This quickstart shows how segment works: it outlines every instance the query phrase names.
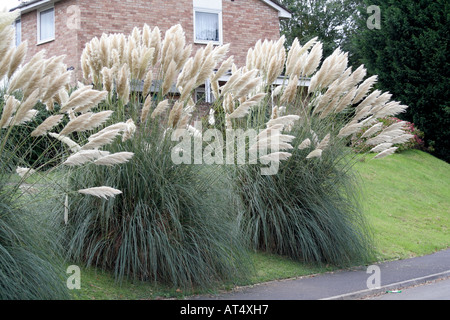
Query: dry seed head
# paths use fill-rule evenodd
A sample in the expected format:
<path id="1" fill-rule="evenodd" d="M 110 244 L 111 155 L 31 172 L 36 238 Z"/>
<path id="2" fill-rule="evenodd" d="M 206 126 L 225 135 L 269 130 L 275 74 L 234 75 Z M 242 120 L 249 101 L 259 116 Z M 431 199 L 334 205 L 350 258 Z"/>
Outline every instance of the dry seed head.
<path id="1" fill-rule="evenodd" d="M 97 149 L 111 143 L 117 135 L 119 135 L 120 130 L 116 129 L 117 130 L 109 130 L 100 135 L 96 136 L 97 137 L 93 139 L 88 141 L 88 143 L 81 147 L 81 150 L 88 150 Z"/>
<path id="2" fill-rule="evenodd" d="M 308 138 L 306 139 L 300 144 L 298 148 L 299 150 L 303 150 L 309 148 L 311 145 L 311 140 Z"/>
<path id="3" fill-rule="evenodd" d="M 77 152 L 81 149 L 79 145 L 75 142 L 69 138 L 65 136 L 59 134 L 53 133 L 48 133 L 48 135 L 62 142 L 67 145 L 72 152 Z"/>
<path id="4" fill-rule="evenodd" d="M 371 149 L 369 152 L 375 153 L 379 153 L 384 151 L 392 147 L 393 143 L 382 143 Z"/>
<path id="5" fill-rule="evenodd" d="M 141 121 L 142 123 L 146 121 L 148 117 L 149 112 L 152 104 L 152 97 L 150 94 L 146 99 L 144 103 L 144 105 L 141 112 Z"/>
<path id="6" fill-rule="evenodd" d="M 65 115 L 53 115 L 44 120 L 31 134 L 32 137 L 36 137 L 45 135 L 50 130 L 61 122 L 64 116 Z"/>
<path id="7" fill-rule="evenodd" d="M 321 158 L 323 151 L 324 150 L 319 149 L 315 149 L 315 150 L 308 154 L 306 158 L 307 159 L 317 158 Z"/>
<path id="8" fill-rule="evenodd" d="M 137 128 L 133 120 L 131 119 L 130 119 L 126 121 L 126 124 L 127 126 L 123 134 L 122 138 L 122 142 L 124 142 L 130 139 L 134 136 L 135 133 Z"/>
<path id="9" fill-rule="evenodd" d="M 308 76 L 314 73 L 317 69 L 320 63 L 322 58 L 323 49 L 323 45 L 320 41 L 314 45 L 314 46 L 308 56 L 305 63 L 305 67 L 303 72 L 302 75 L 304 76 Z"/>
<path id="10" fill-rule="evenodd" d="M 111 166 L 125 163 L 129 161 L 134 155 L 134 153 L 128 152 L 118 152 L 120 153 L 111 154 L 100 158 L 94 161 L 94 164 L 98 165 Z"/>
<path id="11" fill-rule="evenodd" d="M 169 102 L 168 100 L 164 100 L 160 102 L 152 113 L 151 116 L 152 120 L 153 119 L 161 114 L 166 111 L 169 106 Z"/>
<path id="12" fill-rule="evenodd" d="M 376 156 L 375 155 L 374 159 L 380 159 L 393 154 L 398 148 L 399 147 L 394 147 L 390 148 L 380 153 Z"/>
<path id="13" fill-rule="evenodd" d="M 176 65 L 175 61 L 172 60 L 169 65 L 166 72 L 165 71 L 162 87 L 162 94 L 163 96 L 167 94 L 170 90 L 172 86 L 176 76 L 177 72 Z"/>
<path id="14" fill-rule="evenodd" d="M 82 194 L 95 196 L 101 198 L 107 199 L 112 197 L 113 198 L 117 195 L 122 193 L 122 191 L 108 187 L 103 186 L 101 187 L 97 187 L 86 189 L 82 189 L 77 191 Z"/>
<path id="15" fill-rule="evenodd" d="M 84 151 L 80 151 L 74 154 L 67 158 L 65 162 L 62 164 L 69 166 L 78 166 L 83 165 L 88 162 L 91 161 L 98 159 L 98 158 L 106 156 L 110 154 L 108 151 L 92 150 L 86 150 Z"/>

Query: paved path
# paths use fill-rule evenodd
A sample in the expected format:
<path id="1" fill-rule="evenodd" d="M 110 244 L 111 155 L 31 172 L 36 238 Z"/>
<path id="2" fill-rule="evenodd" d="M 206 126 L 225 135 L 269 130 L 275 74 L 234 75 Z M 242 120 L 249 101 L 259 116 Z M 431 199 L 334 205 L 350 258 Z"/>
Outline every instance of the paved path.
<path id="1" fill-rule="evenodd" d="M 369 273 L 367 267 L 362 267 L 350 270 L 346 270 L 313 276 L 302 277 L 297 279 L 276 281 L 237 289 L 230 293 L 214 295 L 188 297 L 192 300 L 308 300 L 331 299 L 359 299 L 371 295 L 412 286 L 434 280 L 450 276 L 450 248 L 430 255 L 416 258 L 386 262 L 377 264 L 378 269 Z M 380 275 L 380 282 L 372 281 L 376 274 Z M 376 289 L 368 289 L 368 282 L 370 286 L 377 285 Z"/>

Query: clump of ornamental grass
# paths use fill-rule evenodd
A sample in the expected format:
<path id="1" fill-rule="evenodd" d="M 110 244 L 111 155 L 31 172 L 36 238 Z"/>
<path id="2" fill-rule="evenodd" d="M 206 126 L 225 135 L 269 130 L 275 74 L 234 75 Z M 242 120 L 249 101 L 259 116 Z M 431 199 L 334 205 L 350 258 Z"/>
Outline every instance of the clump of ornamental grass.
<path id="1" fill-rule="evenodd" d="M 220 166 L 177 163 L 173 159 L 175 152 L 184 153 L 191 160 L 193 155 L 176 147 L 183 136 L 193 137 L 197 131 L 192 125 L 192 117 L 197 107 L 191 95 L 196 88 L 214 75 L 214 69 L 222 64 L 229 45 L 214 47 L 211 43 L 192 55 L 192 46 L 186 46 L 184 32 L 179 24 L 168 30 L 163 40 L 157 26 L 152 31 L 146 24 L 142 30 L 135 28 L 131 35 L 104 35 L 99 39 L 95 38 L 87 44 L 81 59 L 85 81 L 108 93 L 104 106 L 115 111 L 111 118 L 116 122 L 88 139 L 92 148 L 105 139 L 111 142 L 104 150 L 117 158 L 106 154 L 101 158 L 81 148 L 64 162 L 71 170 L 70 186 L 75 190 L 82 190 L 103 180 L 123 191 L 119 198 L 106 200 L 99 197 L 68 197 L 69 217 L 64 240 L 70 259 L 112 271 L 118 280 L 129 278 L 157 282 L 179 287 L 209 287 L 219 281 L 235 281 L 248 275 L 248 263 L 246 249 L 234 223 L 233 211 L 230 207 L 231 189 L 226 187 L 226 175 L 219 174 Z M 119 167 L 110 167 L 121 159 L 125 164 Z M 88 165 L 87 170 L 78 170 L 78 165 Z M 134 156 L 130 159 L 125 151 L 133 152 Z"/>
<path id="2" fill-rule="evenodd" d="M 372 128 L 367 134 L 378 153 L 375 158 L 379 159 L 394 153 L 396 148 L 388 143 L 405 133 L 401 127 L 393 125 L 380 132 L 376 128 L 376 119 L 381 116 L 393 115 L 404 111 L 406 107 L 397 102 L 390 102 L 391 94 L 371 89 L 376 82 L 376 76 L 365 79 L 366 71 L 363 66 L 353 71 L 348 65 L 347 54 L 338 49 L 322 62 L 322 44 L 314 38 L 302 47 L 296 39 L 287 54 L 283 46 L 284 38 L 277 41 L 260 41 L 248 53 L 246 66 L 240 69 L 234 68 L 228 83 L 219 89 L 217 96 L 224 95 L 223 104 L 216 104 L 214 112 L 217 116 L 215 124 L 224 124 L 225 131 L 239 129 L 254 129 L 260 132 L 256 140 L 246 142 L 248 150 L 258 150 L 264 154 L 258 157 L 259 162 L 237 166 L 233 174 L 236 192 L 242 199 L 242 207 L 238 219 L 242 231 L 255 249 L 277 253 L 306 262 L 345 265 L 365 261 L 370 258 L 372 253 L 371 232 L 360 209 L 357 182 L 351 170 L 355 158 L 346 154 L 349 138 L 365 125 Z M 275 172 L 262 174 L 262 168 L 268 163 L 275 166 Z M 249 91 L 243 93 L 242 88 L 249 87 Z M 249 76 L 243 81 L 243 75 Z"/>
<path id="3" fill-rule="evenodd" d="M 56 231 L 49 220 L 54 207 L 65 208 L 64 197 L 72 193 L 81 194 L 78 190 L 69 190 L 64 182 L 65 172 L 61 165 L 69 155 L 82 149 L 90 150 L 88 138 L 104 123 L 113 111 L 96 113 L 90 112 L 88 117 L 77 109 L 83 106 L 92 108 L 106 97 L 106 93 L 94 90 L 88 87 L 83 89 L 86 96 L 69 94 L 71 75 L 63 61 L 64 57 L 53 57 L 46 59 L 43 51 L 29 58 L 27 63 L 23 64 L 27 51 L 26 41 L 17 47 L 13 47 L 13 37 L 14 31 L 10 24 L 17 18 L 18 12 L 8 13 L 0 12 L 0 78 L 5 84 L 0 101 L 0 283 L 2 299 L 62 299 L 70 297 L 66 285 L 66 275 Z M 101 195 L 107 197 L 115 195 L 120 191 L 111 187 L 103 187 L 111 189 Z M 97 191 L 98 186 L 89 186 L 83 193 L 91 195 L 93 188 Z M 37 146 L 47 146 L 40 150 Z M 73 132 L 78 135 L 69 137 Z M 97 145 L 99 150 L 103 145 Z"/>

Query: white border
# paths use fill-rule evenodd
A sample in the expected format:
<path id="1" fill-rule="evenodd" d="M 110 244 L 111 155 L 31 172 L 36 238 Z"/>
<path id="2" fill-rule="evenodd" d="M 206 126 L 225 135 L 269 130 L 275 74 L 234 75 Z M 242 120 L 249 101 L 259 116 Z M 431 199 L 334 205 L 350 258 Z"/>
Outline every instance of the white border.
<path id="1" fill-rule="evenodd" d="M 199 44 L 207 44 L 211 42 L 216 45 L 222 45 L 223 43 L 223 31 L 222 14 L 222 10 L 217 10 L 204 8 L 194 7 L 193 10 L 193 19 L 194 33 L 193 37 L 194 43 Z M 196 12 L 200 12 L 218 14 L 219 26 L 218 25 L 219 31 L 219 41 L 199 40 L 196 39 Z"/>
<path id="2" fill-rule="evenodd" d="M 56 30 L 55 26 L 56 24 L 56 13 L 55 8 L 53 3 L 52 5 L 48 6 L 42 8 L 37 10 L 37 45 L 39 45 L 50 42 L 55 40 L 55 36 Z M 40 38 L 40 16 L 41 12 L 46 11 L 51 9 L 53 9 L 54 18 L 53 25 L 53 37 L 48 39 L 42 40 Z"/>

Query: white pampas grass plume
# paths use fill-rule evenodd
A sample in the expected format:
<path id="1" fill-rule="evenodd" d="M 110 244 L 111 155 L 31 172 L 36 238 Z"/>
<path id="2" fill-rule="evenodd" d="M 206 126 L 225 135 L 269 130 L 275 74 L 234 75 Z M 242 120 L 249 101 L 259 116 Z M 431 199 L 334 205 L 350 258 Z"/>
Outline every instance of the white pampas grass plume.
<path id="1" fill-rule="evenodd" d="M 391 148 L 390 148 L 380 153 L 373 158 L 375 159 L 380 159 L 393 154 L 398 148 L 399 147 L 393 147 Z"/>
<path id="2" fill-rule="evenodd" d="M 27 41 L 24 41 L 17 47 L 12 56 L 10 59 L 9 67 L 7 75 L 8 78 L 12 78 L 11 77 L 21 64 L 23 61 L 27 52 Z"/>
<path id="3" fill-rule="evenodd" d="M 92 130 L 98 127 L 106 122 L 111 116 L 114 111 L 110 110 L 105 110 L 107 111 L 103 111 L 96 113 L 92 114 L 92 115 L 88 120 L 88 122 L 84 125 L 83 130 L 84 131 Z"/>
<path id="4" fill-rule="evenodd" d="M 67 158 L 65 162 L 62 164 L 69 166 L 78 166 L 83 165 L 88 162 L 91 161 L 98 159 L 98 158 L 107 156 L 110 154 L 108 151 L 92 150 L 83 150 L 74 154 Z"/>
<path id="5" fill-rule="evenodd" d="M 232 56 L 230 56 L 226 61 L 222 62 L 221 66 L 219 68 L 212 79 L 211 82 L 218 81 L 224 74 L 230 70 L 232 65 L 234 62 L 234 57 Z"/>
<path id="6" fill-rule="evenodd" d="M 290 77 L 288 84 L 285 89 L 280 99 L 281 102 L 292 103 L 296 95 L 298 86 L 298 80 L 297 76 L 294 75 Z"/>
<path id="7" fill-rule="evenodd" d="M 67 145 L 72 152 L 76 152 L 80 151 L 81 147 L 75 142 L 69 138 L 65 136 L 59 134 L 53 133 L 49 133 L 47 134 L 54 138 L 55 138 L 60 141 Z"/>
<path id="8" fill-rule="evenodd" d="M 126 121 L 127 127 L 123 134 L 122 141 L 124 142 L 130 139 L 134 136 L 135 133 L 137 128 L 133 120 L 131 119 L 130 119 Z"/>
<path id="9" fill-rule="evenodd" d="M 309 148 L 311 145 L 311 140 L 308 138 L 304 140 L 298 147 L 299 150 L 303 150 Z"/>
<path id="10" fill-rule="evenodd" d="M 387 104 L 378 112 L 374 115 L 378 118 L 383 118 L 388 116 L 392 116 L 405 112 L 405 110 L 409 107 L 405 105 L 400 105 L 400 103 L 398 102 L 391 102 Z"/>
<path id="11" fill-rule="evenodd" d="M 118 134 L 119 134 L 120 130 L 109 130 L 91 140 L 80 149 L 82 150 L 86 150 L 97 149 L 103 146 L 111 143 Z"/>
<path id="12" fill-rule="evenodd" d="M 321 141 L 317 147 L 317 149 L 325 150 L 328 146 L 330 141 L 330 136 L 331 138 L 330 134 L 327 134 L 323 140 Z"/>
<path id="13" fill-rule="evenodd" d="M 170 63 L 164 76 L 164 78 L 162 86 L 162 94 L 163 96 L 167 94 L 170 90 L 175 79 L 175 78 L 177 71 L 176 67 L 177 67 L 176 63 L 172 60 Z"/>
<path id="14" fill-rule="evenodd" d="M 151 68 L 147 73 L 144 80 L 143 89 L 143 93 L 142 91 L 143 96 L 145 96 L 150 93 L 151 88 L 153 79 L 153 72 Z"/>
<path id="15" fill-rule="evenodd" d="M 81 115 L 80 116 L 75 118 L 67 123 L 67 125 L 61 130 L 60 135 L 62 135 L 66 136 L 72 133 L 73 132 L 79 132 L 84 131 L 84 129 L 89 120 L 89 119 L 92 115 L 93 114 L 89 112 Z"/>
<path id="16" fill-rule="evenodd" d="M 360 137 L 363 138 L 367 138 L 372 136 L 377 133 L 382 129 L 383 123 L 382 124 L 381 122 L 374 125 L 364 132 L 364 134 Z"/>
<path id="17" fill-rule="evenodd" d="M 273 90 L 272 94 L 272 98 L 274 98 L 278 96 L 278 94 L 279 96 L 283 88 L 283 86 L 278 86 Z"/>
<path id="18" fill-rule="evenodd" d="M 237 118 L 241 118 L 248 114 L 250 108 L 257 104 L 261 102 L 261 101 L 266 95 L 266 93 L 259 93 L 254 96 L 245 102 L 243 103 L 230 114 L 230 118 L 232 119 Z"/>
<path id="19" fill-rule="evenodd" d="M 320 158 L 322 156 L 322 152 L 324 152 L 320 149 L 315 149 L 315 150 L 308 154 L 306 158 L 307 159 L 316 158 Z"/>
<path id="20" fill-rule="evenodd" d="M 95 196 L 101 198 L 107 199 L 111 197 L 113 198 L 117 195 L 122 193 L 122 191 L 112 188 L 104 186 L 100 187 L 96 187 L 87 189 L 82 189 L 77 191 L 82 194 Z"/>
<path id="21" fill-rule="evenodd" d="M 64 116 L 65 115 L 55 115 L 49 117 L 36 128 L 31 134 L 32 137 L 36 137 L 44 135 L 50 130 L 61 122 Z"/>
<path id="22" fill-rule="evenodd" d="M 304 76 L 308 76 L 314 73 L 317 69 L 319 65 L 322 58 L 323 47 L 323 43 L 319 42 L 314 45 L 314 46 L 310 52 L 306 60 L 304 70 L 302 74 Z"/>
<path id="23" fill-rule="evenodd" d="M 152 113 L 151 116 L 152 119 L 154 119 L 154 118 L 167 110 L 169 106 L 169 102 L 168 100 L 164 100 L 160 102 Z"/>
<path id="24" fill-rule="evenodd" d="M 105 128 L 98 132 L 89 136 L 88 141 L 91 141 L 103 134 L 109 131 L 119 130 L 117 131 L 120 132 L 124 132 L 127 128 L 127 124 L 124 122 L 119 122 Z"/>
<path id="25" fill-rule="evenodd" d="M 99 158 L 100 159 L 94 161 L 95 164 L 98 165 L 111 166 L 128 162 L 134 155 L 134 153 L 128 152 L 121 152 L 113 154 L 112 154 Z"/>
<path id="26" fill-rule="evenodd" d="M 260 157 L 260 160 L 266 162 L 279 162 L 285 160 L 287 160 L 293 154 L 286 152 L 276 152 L 266 155 Z"/>
<path id="27" fill-rule="evenodd" d="M 361 123 L 355 122 L 357 121 L 353 121 L 349 123 L 339 131 L 338 137 L 343 138 L 355 133 L 361 128 Z"/>
<path id="28" fill-rule="evenodd" d="M 144 103 L 144 105 L 141 112 L 141 121 L 142 123 L 146 121 L 148 117 L 149 112 L 152 104 L 152 97 L 150 94 L 146 99 Z"/>
<path id="29" fill-rule="evenodd" d="M 34 169 L 21 167 L 17 167 L 16 169 L 16 173 L 23 179 L 26 179 L 36 172 Z"/>
<path id="30" fill-rule="evenodd" d="M 25 117 L 26 118 L 30 116 L 29 112 L 36 104 L 38 102 L 39 90 L 37 89 L 23 102 L 21 104 L 18 108 L 16 113 L 14 117 L 13 124 L 18 124 L 26 121 Z"/>
<path id="31" fill-rule="evenodd" d="M 372 87 L 377 81 L 378 77 L 376 75 L 367 79 L 359 86 L 355 97 L 353 100 L 352 104 L 356 104 L 360 102 L 363 98 L 365 98 L 368 93 Z"/>
<path id="32" fill-rule="evenodd" d="M 272 119 L 267 122 L 267 126 L 268 128 L 271 127 L 275 125 L 281 124 L 285 126 L 287 126 L 291 125 L 296 121 L 300 119 L 300 117 L 296 115 L 287 115 L 285 116 L 279 117 L 276 119 Z"/>
<path id="33" fill-rule="evenodd" d="M 70 96 L 66 103 L 61 107 L 60 113 L 64 113 L 70 111 L 68 110 L 73 109 L 77 112 L 85 112 L 92 107 L 97 105 L 101 101 L 106 98 L 108 91 L 102 91 L 92 90 L 92 86 L 83 86 L 74 91 Z"/>
<path id="34" fill-rule="evenodd" d="M 371 149 L 369 152 L 375 153 L 379 153 L 384 151 L 392 147 L 393 143 L 382 143 Z"/>
<path id="35" fill-rule="evenodd" d="M 392 143 L 395 144 L 401 144 L 405 143 L 414 138 L 414 135 L 408 134 L 403 134 L 399 136 L 392 139 Z"/>
<path id="36" fill-rule="evenodd" d="M 0 119 L 0 129 L 9 126 L 11 119 L 12 115 L 17 109 L 21 102 L 14 98 L 16 97 L 12 96 L 5 96 L 4 98 L 6 101 L 2 114 L 2 116 Z"/>

